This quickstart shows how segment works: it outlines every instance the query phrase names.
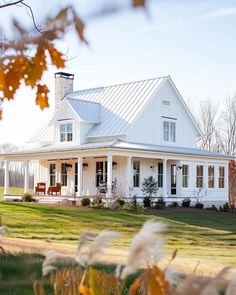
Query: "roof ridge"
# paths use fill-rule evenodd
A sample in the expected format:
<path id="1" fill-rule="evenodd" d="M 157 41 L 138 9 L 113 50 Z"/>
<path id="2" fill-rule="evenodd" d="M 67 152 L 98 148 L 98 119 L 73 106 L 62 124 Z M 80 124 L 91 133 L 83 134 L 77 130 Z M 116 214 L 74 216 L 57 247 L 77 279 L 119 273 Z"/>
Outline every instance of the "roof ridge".
<path id="1" fill-rule="evenodd" d="M 78 99 L 74 98 L 66 97 L 66 100 L 73 100 L 78 102 L 79 101 L 89 103 L 101 105 L 101 103 L 99 102 L 91 101 L 83 99 Z"/>
<path id="2" fill-rule="evenodd" d="M 159 79 L 157 80 L 163 79 L 171 76 L 167 75 L 164 76 L 162 76 L 153 78 L 143 79 L 135 81 L 126 82 L 114 84 L 112 85 L 96 87 L 91 88 L 87 88 L 75 91 L 70 94 L 78 93 L 86 91 L 98 90 L 101 89 L 101 90 L 105 88 L 110 88 L 123 85 L 138 83 L 143 82 L 154 80 L 155 80 Z"/>

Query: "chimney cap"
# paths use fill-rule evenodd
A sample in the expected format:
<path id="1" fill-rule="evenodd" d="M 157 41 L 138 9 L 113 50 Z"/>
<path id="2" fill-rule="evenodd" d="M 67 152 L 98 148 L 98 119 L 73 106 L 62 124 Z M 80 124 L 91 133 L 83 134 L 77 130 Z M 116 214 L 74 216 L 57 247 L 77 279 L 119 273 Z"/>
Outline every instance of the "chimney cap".
<path id="1" fill-rule="evenodd" d="M 72 79 L 73 81 L 74 77 L 74 74 L 72 74 L 64 72 L 59 72 L 55 73 L 55 78 L 60 77 L 62 77 L 68 79 Z"/>

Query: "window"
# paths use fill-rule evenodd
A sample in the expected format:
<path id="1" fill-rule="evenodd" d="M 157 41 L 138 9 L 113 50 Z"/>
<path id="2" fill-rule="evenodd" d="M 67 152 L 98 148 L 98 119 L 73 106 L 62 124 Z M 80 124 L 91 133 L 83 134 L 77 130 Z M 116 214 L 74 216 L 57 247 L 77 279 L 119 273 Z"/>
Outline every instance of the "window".
<path id="1" fill-rule="evenodd" d="M 133 161 L 133 186 L 135 187 L 139 187 L 140 185 L 140 161 Z"/>
<path id="2" fill-rule="evenodd" d="M 107 183 L 107 161 L 98 161 L 100 162 L 96 162 L 96 187 L 99 187 L 99 185 L 102 181 L 103 182 Z"/>
<path id="3" fill-rule="evenodd" d="M 158 187 L 163 187 L 163 163 L 158 163 Z"/>
<path id="4" fill-rule="evenodd" d="M 225 167 L 221 166 L 219 168 L 219 188 L 223 188 L 225 187 L 224 182 L 225 184 Z"/>
<path id="5" fill-rule="evenodd" d="M 202 188 L 203 186 L 203 165 L 197 165 L 196 168 L 196 187 L 198 188 Z"/>
<path id="6" fill-rule="evenodd" d="M 208 187 L 210 188 L 214 188 L 214 166 L 208 166 Z"/>
<path id="7" fill-rule="evenodd" d="M 189 166 L 187 165 L 182 165 L 182 187 L 186 188 L 188 187 L 189 177 Z"/>
<path id="8" fill-rule="evenodd" d="M 55 186 L 56 180 L 56 165 L 54 164 L 50 164 L 49 170 L 50 176 L 50 186 Z"/>
<path id="9" fill-rule="evenodd" d="M 60 142 L 69 142 L 73 141 L 73 126 L 72 122 L 68 123 L 61 123 L 60 126 Z"/>
<path id="10" fill-rule="evenodd" d="M 75 163 L 75 192 L 78 192 L 78 163 Z"/>
<path id="11" fill-rule="evenodd" d="M 61 166 L 61 180 L 62 186 L 67 186 L 67 174 L 66 163 L 62 163 Z"/>
<path id="12" fill-rule="evenodd" d="M 162 104 L 166 106 L 169 106 L 170 105 L 170 101 L 166 100 L 162 100 Z"/>
<path id="13" fill-rule="evenodd" d="M 176 123 L 174 122 L 167 121 L 163 121 L 163 140 L 167 142 L 175 142 L 176 140 Z"/>

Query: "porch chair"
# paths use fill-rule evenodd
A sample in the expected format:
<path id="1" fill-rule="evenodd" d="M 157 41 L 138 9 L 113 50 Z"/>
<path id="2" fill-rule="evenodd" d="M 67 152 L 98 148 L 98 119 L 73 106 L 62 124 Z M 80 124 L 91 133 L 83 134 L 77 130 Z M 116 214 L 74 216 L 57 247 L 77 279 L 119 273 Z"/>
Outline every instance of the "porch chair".
<path id="1" fill-rule="evenodd" d="M 53 195 L 53 193 L 56 193 L 57 196 L 58 194 L 61 195 L 61 188 L 62 184 L 60 183 L 56 183 L 56 186 L 49 186 L 47 192 L 48 195 Z"/>
<path id="2" fill-rule="evenodd" d="M 41 182 L 37 183 L 37 184 L 35 188 L 35 194 L 39 195 L 39 193 L 43 193 L 45 196 L 46 192 L 46 183 L 42 182 Z"/>

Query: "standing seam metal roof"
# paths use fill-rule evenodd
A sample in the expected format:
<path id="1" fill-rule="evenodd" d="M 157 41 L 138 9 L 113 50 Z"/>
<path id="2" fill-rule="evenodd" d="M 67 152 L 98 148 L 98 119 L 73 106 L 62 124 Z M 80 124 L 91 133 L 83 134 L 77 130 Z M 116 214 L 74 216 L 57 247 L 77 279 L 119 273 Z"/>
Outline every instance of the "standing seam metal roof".
<path id="1" fill-rule="evenodd" d="M 151 79 L 105 87 L 83 90 L 71 93 L 65 97 L 69 100 L 71 99 L 101 103 L 100 113 L 102 122 L 93 128 L 88 135 L 88 137 L 110 136 L 120 134 L 125 134 L 128 128 L 137 117 L 140 112 L 156 91 L 161 84 L 166 78 L 164 77 Z"/>

